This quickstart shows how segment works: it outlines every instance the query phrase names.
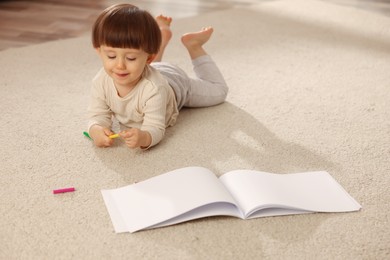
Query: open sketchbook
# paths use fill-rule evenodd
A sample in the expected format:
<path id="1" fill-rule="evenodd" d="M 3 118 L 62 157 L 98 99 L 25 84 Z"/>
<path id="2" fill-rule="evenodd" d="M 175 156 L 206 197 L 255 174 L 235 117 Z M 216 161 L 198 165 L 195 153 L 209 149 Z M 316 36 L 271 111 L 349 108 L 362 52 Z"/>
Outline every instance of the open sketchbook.
<path id="1" fill-rule="evenodd" d="M 341 212 L 356 211 L 361 208 L 360 204 L 356 201 L 325 171 L 297 173 L 291 174 L 275 174 L 250 170 L 238 170 L 225 173 L 219 178 L 208 169 L 200 167 L 188 167 L 175 170 L 132 185 L 110 190 L 102 190 L 102 194 L 116 232 L 134 232 L 144 229 L 148 229 L 171 225 L 199 218 L 213 216 L 229 216 L 247 219 L 260 217 L 318 212 Z"/>

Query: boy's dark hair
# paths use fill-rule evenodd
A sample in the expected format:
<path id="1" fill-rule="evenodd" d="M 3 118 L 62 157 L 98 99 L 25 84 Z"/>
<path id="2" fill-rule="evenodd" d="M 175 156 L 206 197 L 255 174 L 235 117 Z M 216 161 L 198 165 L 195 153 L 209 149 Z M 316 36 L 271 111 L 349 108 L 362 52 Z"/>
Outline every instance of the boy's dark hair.
<path id="1" fill-rule="evenodd" d="M 107 8 L 101 13 L 93 25 L 92 34 L 92 42 L 95 49 L 103 45 L 105 45 L 116 48 L 128 48 L 141 49 L 149 54 L 156 54 L 159 50 L 161 42 L 161 33 L 157 23 L 150 13 L 135 6 L 130 4 L 118 4 Z"/>

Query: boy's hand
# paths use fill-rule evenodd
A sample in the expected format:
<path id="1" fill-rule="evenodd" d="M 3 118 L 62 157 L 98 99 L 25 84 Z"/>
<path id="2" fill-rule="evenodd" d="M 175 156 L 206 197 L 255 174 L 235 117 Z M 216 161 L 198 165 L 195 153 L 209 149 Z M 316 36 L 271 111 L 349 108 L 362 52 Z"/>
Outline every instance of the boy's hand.
<path id="1" fill-rule="evenodd" d="M 110 129 L 103 127 L 99 125 L 93 125 L 89 130 L 90 137 L 93 139 L 95 145 L 99 147 L 108 147 L 112 145 L 114 141 L 114 140 L 108 137 L 109 135 L 114 134 Z"/>
<path id="2" fill-rule="evenodd" d="M 131 128 L 121 132 L 119 135 L 124 139 L 127 146 L 131 148 L 138 148 L 136 147 L 146 148 L 150 146 L 152 140 L 151 136 L 148 131 L 143 131 L 137 128 Z"/>

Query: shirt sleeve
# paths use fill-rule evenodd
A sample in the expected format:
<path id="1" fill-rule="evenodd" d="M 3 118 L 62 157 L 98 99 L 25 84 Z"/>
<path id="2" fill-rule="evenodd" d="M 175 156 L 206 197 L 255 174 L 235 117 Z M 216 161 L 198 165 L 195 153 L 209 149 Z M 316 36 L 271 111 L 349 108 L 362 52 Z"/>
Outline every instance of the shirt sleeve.
<path id="1" fill-rule="evenodd" d="M 149 94 L 148 98 L 145 101 L 143 109 L 144 119 L 141 128 L 141 130 L 149 132 L 152 138 L 152 141 L 149 147 L 145 148 L 147 149 L 159 143 L 162 139 L 165 133 L 166 124 L 166 120 L 165 116 L 166 114 L 167 94 L 165 90 L 157 87 L 155 87 Z"/>
<path id="2" fill-rule="evenodd" d="M 106 95 L 103 86 L 98 81 L 94 80 L 92 85 L 91 90 L 90 102 L 88 108 L 88 115 L 89 119 L 88 124 L 88 131 L 91 126 L 97 124 L 109 128 L 112 126 L 112 112 L 106 101 L 105 96 Z"/>

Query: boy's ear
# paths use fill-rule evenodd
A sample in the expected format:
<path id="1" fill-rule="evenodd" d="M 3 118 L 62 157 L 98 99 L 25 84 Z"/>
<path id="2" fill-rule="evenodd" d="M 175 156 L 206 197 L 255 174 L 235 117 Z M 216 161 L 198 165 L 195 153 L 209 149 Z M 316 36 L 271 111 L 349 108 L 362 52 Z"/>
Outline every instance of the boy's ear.
<path id="1" fill-rule="evenodd" d="M 95 51 L 98 52 L 96 53 L 100 55 L 100 47 L 96 47 L 98 48 L 95 48 Z"/>
<path id="2" fill-rule="evenodd" d="M 149 64 L 152 63 L 156 56 L 156 54 L 153 54 L 149 55 L 149 56 L 147 60 L 148 65 Z"/>

